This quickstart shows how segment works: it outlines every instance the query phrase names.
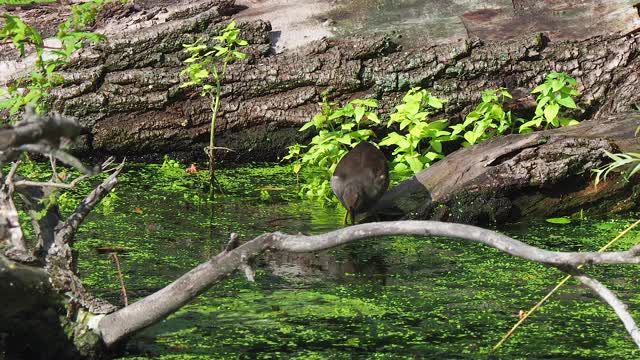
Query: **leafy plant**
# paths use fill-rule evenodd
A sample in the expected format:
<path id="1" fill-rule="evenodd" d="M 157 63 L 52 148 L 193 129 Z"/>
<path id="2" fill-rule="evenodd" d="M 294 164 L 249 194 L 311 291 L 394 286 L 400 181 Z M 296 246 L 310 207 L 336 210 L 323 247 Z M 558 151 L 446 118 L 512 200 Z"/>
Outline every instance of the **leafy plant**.
<path id="1" fill-rule="evenodd" d="M 61 42 L 62 46 L 58 48 L 46 48 L 42 37 L 37 30 L 22 21 L 19 17 L 5 14 L 5 25 L 0 31 L 0 44 L 13 44 L 20 53 L 20 56 L 25 56 L 25 46 L 33 46 L 36 53 L 36 69 L 30 72 L 28 77 L 18 79 L 7 87 L 0 95 L 0 110 L 8 109 L 10 115 L 14 115 L 29 105 L 33 105 L 37 112 L 43 112 L 47 110 L 44 100 L 52 88 L 62 83 L 64 79 L 57 71 L 59 67 L 67 63 L 74 52 L 83 47 L 85 40 L 96 43 L 106 38 L 103 35 L 80 30 L 94 22 L 100 7 L 110 0 L 95 0 L 95 1 L 72 6 L 73 17 L 60 24 L 56 36 Z"/>
<path id="2" fill-rule="evenodd" d="M 240 29 L 236 27 L 235 21 L 231 21 L 223 31 L 221 35 L 214 37 L 219 43 L 211 48 L 204 43 L 203 38 L 199 38 L 194 44 L 183 44 L 184 51 L 191 56 L 183 62 L 188 65 L 180 74 L 188 76 L 189 80 L 183 83 L 180 87 L 196 86 L 201 88 L 201 96 L 208 96 L 211 101 L 210 105 L 211 113 L 210 142 L 208 147 L 209 165 L 209 172 L 210 196 L 212 196 L 215 179 L 214 166 L 215 132 L 216 121 L 220 105 L 221 89 L 221 81 L 225 78 L 228 64 L 234 59 L 245 59 L 247 55 L 236 49 L 249 44 L 246 40 L 239 38 Z M 213 83 L 209 80 L 213 76 Z"/>
<path id="3" fill-rule="evenodd" d="M 558 217 L 554 218 L 549 218 L 545 219 L 546 222 L 554 224 L 563 225 L 569 224 L 572 222 L 570 218 L 566 217 Z"/>
<path id="4" fill-rule="evenodd" d="M 551 72 L 547 76 L 544 83 L 532 90 L 532 94 L 538 94 L 536 101 L 537 105 L 534 118 L 523 123 L 519 128 L 519 133 L 525 133 L 533 131 L 544 126 L 544 129 L 573 125 L 579 123 L 576 120 L 559 116 L 562 109 L 578 109 L 573 97 L 581 94 L 577 89 L 577 81 L 566 73 Z"/>
<path id="5" fill-rule="evenodd" d="M 445 157 L 442 153 L 442 143 L 450 140 L 450 132 L 444 130 L 449 123 L 446 119 L 428 122 L 428 116 L 432 113 L 429 109 L 441 109 L 444 101 L 432 95 L 427 91 L 416 87 L 410 90 L 403 98 L 403 103 L 395 107 L 396 112 L 391 115 L 387 124 L 388 128 L 397 123 L 399 132 L 391 132 L 378 145 L 395 147 L 393 154 L 392 171 L 398 175 L 414 174 L 429 166 L 432 162 Z"/>
<path id="6" fill-rule="evenodd" d="M 176 177 L 180 178 L 184 176 L 186 172 L 182 164 L 177 161 L 172 159 L 167 155 L 165 155 L 163 162 L 160 168 L 160 172 L 162 176 L 169 177 Z"/>
<path id="7" fill-rule="evenodd" d="M 616 153 L 618 154 L 611 153 L 605 150 L 605 154 L 613 161 L 602 168 L 591 170 L 596 174 L 595 183 L 596 187 L 601 180 L 606 180 L 606 178 L 611 171 L 618 171 L 624 173 L 627 180 L 640 170 L 640 153 Z M 626 167 L 628 170 L 624 171 Z"/>
<path id="8" fill-rule="evenodd" d="M 301 169 L 305 169 L 311 180 L 301 186 L 300 194 L 312 199 L 331 200 L 331 191 L 329 180 L 339 161 L 348 151 L 362 141 L 369 140 L 375 133 L 369 128 L 374 125 L 380 124 L 380 120 L 372 110 L 378 107 L 378 102 L 374 99 L 354 99 L 341 108 L 335 109 L 336 104 L 329 102 L 324 94 L 321 113 L 314 116 L 312 120 L 301 127 L 300 131 L 304 131 L 314 126 L 318 134 L 312 138 L 311 144 L 307 147 L 297 144 L 289 147 L 289 154 L 282 159 L 296 159 L 294 166 L 294 172 L 299 173 Z M 306 153 L 302 153 L 303 149 L 307 149 Z"/>
<path id="9" fill-rule="evenodd" d="M 506 98 L 512 98 L 511 94 L 504 88 L 484 91 L 482 95 L 482 102 L 471 112 L 466 116 L 463 123 L 450 126 L 452 140 L 455 139 L 462 133 L 465 140 L 462 146 L 470 146 L 488 139 L 511 131 L 513 124 L 511 113 L 503 111 L 503 104 Z M 472 129 L 468 130 L 471 125 Z"/>

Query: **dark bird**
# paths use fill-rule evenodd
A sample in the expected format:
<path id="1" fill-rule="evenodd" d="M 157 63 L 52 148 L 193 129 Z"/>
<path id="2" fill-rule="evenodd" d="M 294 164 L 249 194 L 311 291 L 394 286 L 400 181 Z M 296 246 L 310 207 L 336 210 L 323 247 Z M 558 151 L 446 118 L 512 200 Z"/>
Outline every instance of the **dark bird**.
<path id="1" fill-rule="evenodd" d="M 383 153 L 373 145 L 367 142 L 363 141 L 354 148 L 341 159 L 337 166 L 331 179 L 331 186 L 334 193 L 348 211 L 345 217 L 345 224 L 348 216 L 352 225 L 356 216 L 369 210 L 374 206 L 388 188 L 389 182 L 389 170 L 387 161 Z"/>

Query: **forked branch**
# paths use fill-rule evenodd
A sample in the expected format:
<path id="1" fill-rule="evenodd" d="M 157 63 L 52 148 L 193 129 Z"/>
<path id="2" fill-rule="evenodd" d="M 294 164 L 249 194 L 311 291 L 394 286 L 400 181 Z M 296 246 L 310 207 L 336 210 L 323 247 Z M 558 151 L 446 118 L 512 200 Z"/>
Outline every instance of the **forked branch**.
<path id="1" fill-rule="evenodd" d="M 640 247 L 636 246 L 629 251 L 601 253 L 595 252 L 560 252 L 541 249 L 492 231 L 469 225 L 431 221 L 396 221 L 361 224 L 323 234 L 310 236 L 302 235 L 290 235 L 276 232 L 264 234 L 239 246 L 230 245 L 221 253 L 206 262 L 201 264 L 164 288 L 131 305 L 105 316 L 99 321 L 97 328 L 106 344 L 112 346 L 127 336 L 161 320 L 219 281 L 238 269 L 245 270 L 248 262 L 267 250 L 299 253 L 325 250 L 358 240 L 376 237 L 399 235 L 439 236 L 462 239 L 486 244 L 513 256 L 556 267 L 566 272 L 575 273 L 575 266 L 592 264 L 640 264 Z M 611 300 L 613 293 L 603 291 L 604 285 L 594 286 L 594 280 L 583 275 L 580 280 L 599 294 L 606 294 L 605 300 L 611 304 L 617 303 Z M 636 343 L 640 348 L 640 340 L 635 333 L 637 327 L 629 315 L 616 310 Z"/>

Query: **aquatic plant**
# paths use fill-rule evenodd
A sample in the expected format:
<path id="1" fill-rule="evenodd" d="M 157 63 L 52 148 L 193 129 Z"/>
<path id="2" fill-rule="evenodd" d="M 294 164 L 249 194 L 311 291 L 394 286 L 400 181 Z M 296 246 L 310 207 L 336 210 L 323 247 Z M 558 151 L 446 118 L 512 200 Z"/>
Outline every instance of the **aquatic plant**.
<path id="1" fill-rule="evenodd" d="M 181 88 L 193 86 L 201 87 L 201 96 L 208 96 L 210 100 L 211 117 L 209 145 L 207 149 L 207 154 L 209 158 L 209 175 L 210 197 L 213 196 L 214 183 L 216 182 L 214 168 L 215 128 L 220 105 L 221 91 L 221 82 L 225 78 L 228 64 L 234 59 L 245 59 L 248 55 L 236 49 L 248 45 L 247 40 L 239 38 L 240 29 L 236 27 L 235 21 L 231 21 L 225 28 L 220 35 L 214 38 L 219 42 L 211 48 L 204 43 L 204 39 L 200 38 L 190 44 L 183 44 L 184 52 L 190 55 L 184 62 L 188 66 L 179 74 L 188 76 L 189 80 L 181 84 Z M 208 80 L 213 77 L 213 84 Z M 217 63 L 221 63 L 221 68 L 218 67 Z"/>

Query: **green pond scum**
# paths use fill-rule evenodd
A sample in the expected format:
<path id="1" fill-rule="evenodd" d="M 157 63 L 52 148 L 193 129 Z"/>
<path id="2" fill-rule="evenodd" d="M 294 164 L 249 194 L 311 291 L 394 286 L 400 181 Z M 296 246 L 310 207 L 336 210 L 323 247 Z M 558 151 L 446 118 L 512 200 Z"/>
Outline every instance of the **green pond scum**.
<path id="1" fill-rule="evenodd" d="M 250 283 L 239 273 L 214 286 L 174 314 L 130 339 L 122 359 L 417 359 L 639 359 L 640 353 L 611 309 L 573 279 L 518 330 L 495 354 L 490 349 L 516 321 L 521 310 L 528 310 L 566 275 L 554 269 L 509 256 L 483 245 L 454 239 L 393 236 L 386 239 L 360 241 L 328 252 L 308 255 L 267 254 L 257 261 L 256 283 Z M 212 202 L 207 202 L 207 172 L 186 173 L 187 164 L 128 164 L 116 188 L 116 195 L 104 209 L 93 213 L 81 228 L 75 246 L 79 253 L 79 274 L 92 293 L 121 305 L 116 266 L 99 248 L 117 248 L 130 302 L 150 294 L 219 252 L 234 231 L 245 241 L 265 232 L 319 233 L 342 227 L 342 208 L 300 200 L 290 166 L 267 164 L 220 169 L 215 173 L 225 192 Z M 616 218 L 572 220 L 571 224 L 554 224 L 543 221 L 513 225 L 501 230 L 515 238 L 543 248 L 570 251 L 596 251 L 639 217 L 638 213 Z M 590 267 L 586 270 L 614 290 L 629 306 L 634 317 L 640 318 L 639 270 L 635 265 Z M 61 205 L 64 212 L 70 211 L 99 178 L 70 193 Z M 614 250 L 627 249 L 637 243 L 640 231 L 634 230 L 614 246 Z"/>

